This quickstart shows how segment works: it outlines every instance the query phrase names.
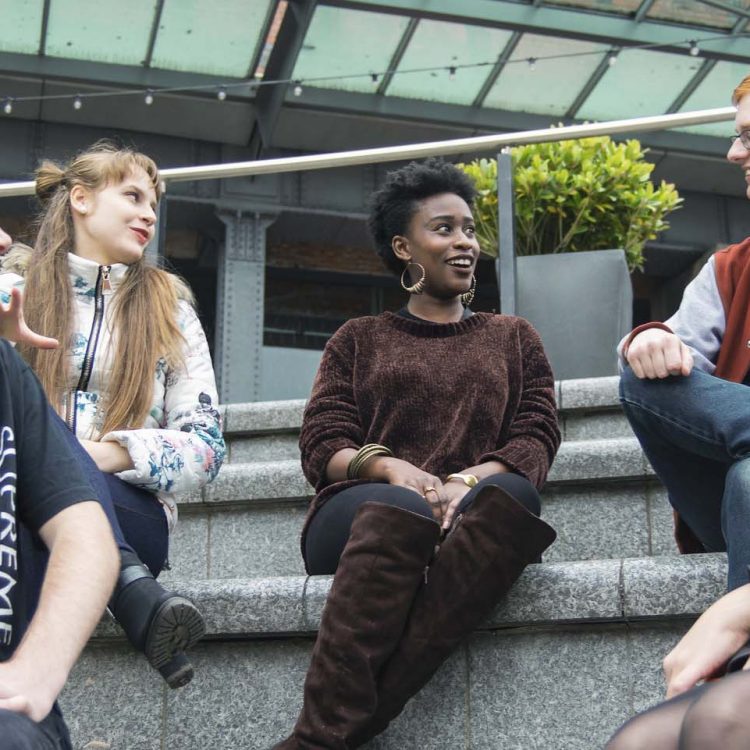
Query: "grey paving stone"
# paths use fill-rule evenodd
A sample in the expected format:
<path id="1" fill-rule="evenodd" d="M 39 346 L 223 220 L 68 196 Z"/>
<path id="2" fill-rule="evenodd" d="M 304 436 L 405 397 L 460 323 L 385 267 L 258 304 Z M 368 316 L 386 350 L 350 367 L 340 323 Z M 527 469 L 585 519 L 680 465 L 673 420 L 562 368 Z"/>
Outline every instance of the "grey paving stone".
<path id="1" fill-rule="evenodd" d="M 662 669 L 662 660 L 676 644 L 689 628 L 693 621 L 689 619 L 678 623 L 662 624 L 634 623 L 628 632 L 630 661 L 632 714 L 638 713 L 664 700 L 666 687 Z"/>
<path id="2" fill-rule="evenodd" d="M 650 554 L 656 556 L 674 555 L 679 554 L 674 535 L 674 527 L 673 510 L 667 498 L 666 490 L 660 485 L 651 485 L 647 489 L 649 508 L 651 543 L 651 549 Z"/>
<path id="3" fill-rule="evenodd" d="M 210 578 L 260 577 L 296 575 L 304 575 L 304 565 L 300 554 L 299 538 L 306 509 L 301 506 L 285 507 L 262 507 L 252 510 L 230 511 L 210 514 Z"/>
<path id="4" fill-rule="evenodd" d="M 582 562 L 554 563 L 528 566 L 504 600 L 499 605 L 485 626 L 496 627 L 522 623 L 526 625 L 555 622 L 617 619 L 622 615 L 619 590 L 620 560 L 601 560 Z"/>
<path id="5" fill-rule="evenodd" d="M 624 615 L 629 618 L 650 617 L 694 616 L 701 613 L 726 591 L 726 555 L 714 554 L 688 555 L 644 558 L 635 560 L 624 560 L 623 568 Z"/>
<path id="6" fill-rule="evenodd" d="M 646 475 L 646 461 L 637 440 L 633 437 L 604 440 L 591 440 L 568 442 L 563 443 L 551 468 L 548 479 L 551 482 L 567 482 L 609 478 L 642 477 Z"/>
<path id="7" fill-rule="evenodd" d="M 83 748 L 87 743 L 97 740 L 107 744 L 110 750 L 162 750 L 161 740 L 166 688 L 162 678 L 129 644 L 117 643 L 104 648 L 98 645 L 89 646 L 80 657 L 60 697 L 60 704 L 71 732 L 73 748 Z"/>
<path id="8" fill-rule="evenodd" d="M 626 485 L 606 485 L 589 489 L 561 487 L 548 490 L 543 495 L 542 516 L 558 533 L 557 541 L 543 554 L 544 561 L 583 560 L 645 556 L 649 554 L 649 519 L 647 511 L 647 499 L 641 484 Z"/>
<path id="9" fill-rule="evenodd" d="M 565 380 L 560 382 L 560 399 L 557 406 L 562 410 L 589 409 L 596 407 L 607 407 L 619 405 L 619 376 Z"/>
<path id="10" fill-rule="evenodd" d="M 204 501 L 209 503 L 272 499 L 299 499 L 309 497 L 313 494 L 313 490 L 305 479 L 298 461 L 287 460 L 252 464 L 244 464 L 230 465 L 223 467 L 217 479 L 204 489 Z"/>
<path id="11" fill-rule="evenodd" d="M 306 400 L 285 400 L 261 402 L 227 404 L 225 414 L 224 429 L 226 433 L 267 433 L 292 430 L 299 430 Z"/>
<path id="12" fill-rule="evenodd" d="M 235 437 L 229 441 L 229 463 L 248 463 L 281 460 L 300 460 L 300 453 L 298 443 L 298 435 L 294 434 L 281 433 L 272 435 L 248 436 Z"/>
<path id="13" fill-rule="evenodd" d="M 291 729 L 301 706 L 302 688 L 313 640 L 292 639 L 281 641 L 261 641 L 199 645 L 191 654 L 197 675 L 189 685 L 168 695 L 163 750 L 203 750 L 207 748 L 219 748 L 251 750 L 266 750 L 286 736 Z"/>
<path id="14" fill-rule="evenodd" d="M 624 414 L 613 411 L 600 411 L 598 412 L 577 412 L 565 413 L 562 421 L 563 439 L 567 441 L 605 439 L 633 436 L 632 430 Z"/>
<path id="15" fill-rule="evenodd" d="M 469 701 L 468 668 L 468 649 L 464 646 L 451 656 L 441 667 L 431 680 L 407 705 L 404 711 L 388 728 L 385 732 L 364 746 L 371 750 L 469 750 L 470 729 L 467 708 Z"/>
<path id="16" fill-rule="evenodd" d="M 200 515 L 192 513 L 181 513 L 176 529 L 170 538 L 169 553 L 170 570 L 163 571 L 159 577 L 160 582 L 166 583 L 172 580 L 186 580 L 208 578 L 208 518 L 204 515 Z"/>
<path id="17" fill-rule="evenodd" d="M 629 713 L 622 694 L 622 676 L 628 672 L 627 635 L 625 629 L 587 629 L 529 633 L 500 632 L 475 634 L 470 642 L 472 750 L 591 750 L 601 747 L 613 728 L 626 719 Z"/>

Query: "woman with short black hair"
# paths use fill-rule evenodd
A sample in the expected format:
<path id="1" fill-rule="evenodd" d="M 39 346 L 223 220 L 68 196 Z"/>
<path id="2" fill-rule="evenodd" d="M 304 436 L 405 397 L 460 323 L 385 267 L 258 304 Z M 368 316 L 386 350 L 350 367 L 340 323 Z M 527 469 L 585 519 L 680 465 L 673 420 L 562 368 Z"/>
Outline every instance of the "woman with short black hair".
<path id="1" fill-rule="evenodd" d="M 537 334 L 524 319 L 470 311 L 479 251 L 471 208 L 475 192 L 471 181 L 451 164 L 434 158 L 393 171 L 373 198 L 369 225 L 381 258 L 400 278 L 410 300 L 403 310 L 349 321 L 328 341 L 304 416 L 300 439 L 303 469 L 317 491 L 302 535 L 302 552 L 309 574 L 335 574 L 306 680 L 303 709 L 291 736 L 276 748 L 354 748 L 383 730 L 463 639 L 488 614 L 525 568 L 554 540 L 555 532 L 539 518 L 539 490 L 559 445 L 552 373 Z"/>

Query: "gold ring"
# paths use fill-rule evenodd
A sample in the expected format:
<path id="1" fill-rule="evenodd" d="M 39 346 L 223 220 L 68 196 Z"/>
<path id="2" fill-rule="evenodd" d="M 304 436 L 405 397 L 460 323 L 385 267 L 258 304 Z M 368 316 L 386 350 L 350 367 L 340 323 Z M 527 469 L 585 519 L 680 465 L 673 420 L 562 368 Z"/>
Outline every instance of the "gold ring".
<path id="1" fill-rule="evenodd" d="M 424 493 L 431 492 L 429 491 L 436 492 L 437 492 L 436 488 L 431 486 L 429 487 L 424 488 Z"/>

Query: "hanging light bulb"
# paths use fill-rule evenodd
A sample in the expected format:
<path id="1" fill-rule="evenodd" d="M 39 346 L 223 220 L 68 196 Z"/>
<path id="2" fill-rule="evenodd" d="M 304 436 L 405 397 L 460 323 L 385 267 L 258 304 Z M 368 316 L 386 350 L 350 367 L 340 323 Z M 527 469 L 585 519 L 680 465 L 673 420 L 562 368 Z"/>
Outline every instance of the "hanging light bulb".
<path id="1" fill-rule="evenodd" d="M 448 70 L 449 74 L 449 79 L 451 80 L 455 80 L 456 76 L 456 67 L 454 66 L 450 66 Z"/>
<path id="2" fill-rule="evenodd" d="M 76 110 L 80 110 L 82 107 L 82 100 L 79 94 L 78 96 L 76 96 L 73 102 L 73 108 Z"/>
<path id="3" fill-rule="evenodd" d="M 618 58 L 618 52 L 614 50 L 610 52 L 608 59 L 608 65 L 609 67 L 613 67 L 617 62 Z"/>
<path id="4" fill-rule="evenodd" d="M 528 58 L 528 63 L 530 71 L 534 71 L 536 68 L 537 59 L 533 57 L 529 57 L 531 58 Z"/>
<path id="5" fill-rule="evenodd" d="M 153 91 L 149 89 L 146 93 L 144 98 L 144 102 L 147 106 L 151 106 L 154 102 L 154 98 Z"/>
<path id="6" fill-rule="evenodd" d="M 371 75 L 371 79 L 373 84 L 377 84 L 379 79 L 377 73 L 372 73 Z"/>
<path id="7" fill-rule="evenodd" d="M 303 91 L 303 88 L 300 81 L 296 81 L 295 84 L 293 91 L 295 97 L 300 97 Z"/>
<path id="8" fill-rule="evenodd" d="M 227 94 L 225 87 L 221 86 L 218 90 L 216 95 L 218 100 L 221 101 L 225 101 Z"/>
<path id="9" fill-rule="evenodd" d="M 690 43 L 689 54 L 694 57 L 700 55 L 700 49 L 698 45 L 696 40 L 692 40 Z"/>
<path id="10" fill-rule="evenodd" d="M 9 97 L 5 99 L 3 106 L 3 111 L 6 115 L 10 115 L 13 110 L 13 99 Z"/>

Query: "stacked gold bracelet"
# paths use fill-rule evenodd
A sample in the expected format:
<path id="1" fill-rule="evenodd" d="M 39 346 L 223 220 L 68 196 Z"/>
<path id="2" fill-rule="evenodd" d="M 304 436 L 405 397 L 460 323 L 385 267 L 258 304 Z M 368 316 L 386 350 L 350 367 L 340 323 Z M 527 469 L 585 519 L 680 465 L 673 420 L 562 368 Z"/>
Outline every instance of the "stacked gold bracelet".
<path id="1" fill-rule="evenodd" d="M 347 468 L 347 478 L 351 480 L 358 479 L 361 470 L 366 462 L 371 458 L 380 455 L 393 456 L 392 451 L 386 447 L 378 444 L 366 444 L 357 451 L 350 461 Z"/>

